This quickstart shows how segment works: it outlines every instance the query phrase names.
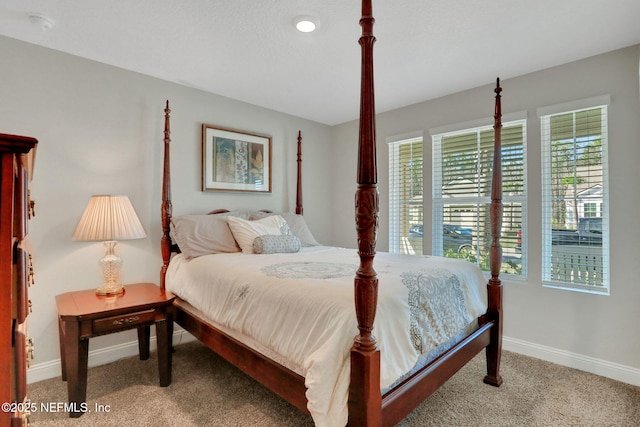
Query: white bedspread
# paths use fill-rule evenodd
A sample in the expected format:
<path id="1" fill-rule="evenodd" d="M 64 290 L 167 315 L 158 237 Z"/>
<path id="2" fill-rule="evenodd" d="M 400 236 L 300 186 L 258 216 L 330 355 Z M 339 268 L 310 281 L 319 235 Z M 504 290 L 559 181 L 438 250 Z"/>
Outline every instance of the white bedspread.
<path id="1" fill-rule="evenodd" d="M 305 377 L 309 410 L 317 426 L 342 426 L 346 424 L 349 377 L 349 351 L 358 332 L 355 316 L 353 282 L 359 259 L 355 250 L 329 247 L 311 247 L 293 254 L 250 255 L 240 253 L 207 255 L 187 261 L 181 254 L 173 258 L 166 276 L 168 289 L 204 313 L 215 323 L 239 332 L 286 360 L 285 365 Z M 378 307 L 373 331 L 381 351 L 381 389 L 386 388 L 412 369 L 420 356 L 444 344 L 476 321 L 477 317 L 486 311 L 486 280 L 479 269 L 465 261 L 436 257 L 422 257 L 377 253 L 374 264 L 379 280 Z"/>

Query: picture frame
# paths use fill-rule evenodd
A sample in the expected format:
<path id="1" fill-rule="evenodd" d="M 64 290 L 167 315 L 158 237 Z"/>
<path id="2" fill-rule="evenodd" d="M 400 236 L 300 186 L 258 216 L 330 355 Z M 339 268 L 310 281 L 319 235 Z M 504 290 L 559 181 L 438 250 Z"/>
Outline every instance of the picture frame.
<path id="1" fill-rule="evenodd" d="M 272 138 L 268 136 L 203 124 L 202 129 L 202 191 L 230 191 L 271 193 L 271 150 Z"/>

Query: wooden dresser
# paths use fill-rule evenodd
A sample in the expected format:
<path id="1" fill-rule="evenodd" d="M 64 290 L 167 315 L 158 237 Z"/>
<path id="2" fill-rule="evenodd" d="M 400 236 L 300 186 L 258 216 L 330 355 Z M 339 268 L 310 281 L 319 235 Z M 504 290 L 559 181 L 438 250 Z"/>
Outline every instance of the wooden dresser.
<path id="1" fill-rule="evenodd" d="M 30 137 L 0 134 L 0 183 L 1 187 L 0 200 L 0 402 L 3 406 L 0 412 L 0 426 L 22 426 L 27 424 L 31 405 L 28 400 L 26 386 L 26 370 L 33 351 L 32 343 L 27 334 L 26 320 L 31 308 L 27 290 L 33 281 L 33 273 L 30 256 L 26 249 L 25 239 L 28 231 L 28 220 L 33 214 L 33 203 L 29 198 L 28 182 L 31 180 L 37 140 Z"/>

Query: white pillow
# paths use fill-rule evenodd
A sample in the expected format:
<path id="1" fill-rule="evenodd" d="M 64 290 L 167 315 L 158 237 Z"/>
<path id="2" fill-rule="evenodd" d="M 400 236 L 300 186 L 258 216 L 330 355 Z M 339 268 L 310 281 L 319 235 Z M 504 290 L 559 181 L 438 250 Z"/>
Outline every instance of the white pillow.
<path id="1" fill-rule="evenodd" d="M 287 212 L 280 214 L 288 224 L 291 230 L 292 234 L 298 237 L 303 247 L 316 246 L 320 246 L 309 229 L 303 216 L 292 212 Z M 254 220 L 261 219 L 275 214 L 268 211 L 258 211 L 250 214 L 249 219 Z"/>
<path id="2" fill-rule="evenodd" d="M 319 246 L 320 244 L 316 240 L 309 229 L 303 216 L 296 214 L 288 212 L 289 213 L 283 213 L 282 216 L 288 224 L 290 228 L 292 233 L 300 239 L 302 246 L 306 247 L 311 246 Z"/>
<path id="3" fill-rule="evenodd" d="M 189 259 L 208 254 L 238 252 L 240 251 L 232 234 L 224 214 L 216 215 L 185 215 L 172 218 L 173 236 L 182 253 Z"/>
<path id="4" fill-rule="evenodd" d="M 233 236 L 239 245 L 243 252 L 249 254 L 254 253 L 253 248 L 253 243 L 256 237 L 263 235 L 290 235 L 291 231 L 287 223 L 281 215 L 273 215 L 254 221 L 250 221 L 240 218 L 228 215 L 227 220 Z"/>

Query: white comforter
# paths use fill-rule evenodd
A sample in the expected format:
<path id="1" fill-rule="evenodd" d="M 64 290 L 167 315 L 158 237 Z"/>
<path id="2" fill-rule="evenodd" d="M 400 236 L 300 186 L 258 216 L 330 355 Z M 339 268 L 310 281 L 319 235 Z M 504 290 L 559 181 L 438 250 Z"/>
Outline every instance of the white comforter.
<path id="1" fill-rule="evenodd" d="M 349 377 L 349 351 L 358 332 L 355 316 L 353 282 L 359 259 L 355 250 L 329 247 L 312 247 L 293 254 L 249 255 L 240 253 L 207 255 L 187 261 L 182 255 L 174 256 L 167 273 L 167 288 L 202 312 L 215 324 L 249 337 L 258 350 L 264 349 L 286 366 L 304 376 L 309 410 L 317 426 L 342 426 L 346 424 Z M 378 307 L 373 331 L 381 351 L 381 389 L 386 388 L 412 369 L 420 356 L 445 344 L 476 321 L 477 317 L 486 311 L 486 280 L 479 269 L 465 261 L 436 257 L 422 257 L 377 253 L 374 264 L 379 280 Z"/>

